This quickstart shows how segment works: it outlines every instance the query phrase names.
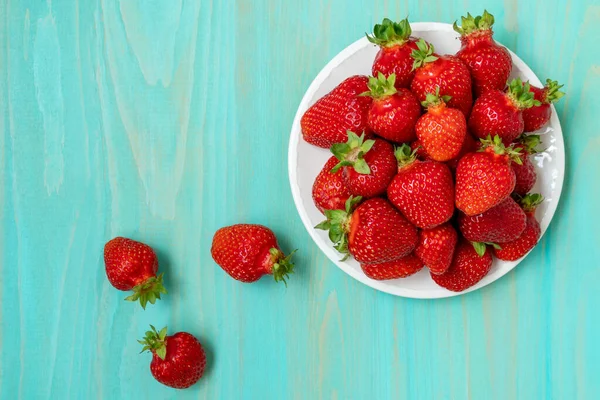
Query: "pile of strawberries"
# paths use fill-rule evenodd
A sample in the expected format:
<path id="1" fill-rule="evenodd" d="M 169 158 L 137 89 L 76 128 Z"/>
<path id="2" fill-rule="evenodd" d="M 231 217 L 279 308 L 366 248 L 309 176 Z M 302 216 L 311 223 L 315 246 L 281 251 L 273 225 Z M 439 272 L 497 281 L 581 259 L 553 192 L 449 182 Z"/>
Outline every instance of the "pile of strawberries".
<path id="1" fill-rule="evenodd" d="M 481 16 L 473 17 L 469 14 L 453 27 L 461 36 L 461 49 L 454 55 L 438 55 L 433 45 L 412 35 L 408 19 L 395 23 L 388 19 L 375 26 L 368 40 L 380 47 L 372 67 L 372 76 L 351 76 L 309 108 L 300 120 L 304 140 L 316 146 L 330 149 L 333 154 L 315 180 L 312 193 L 315 205 L 327 218 L 315 228 L 329 230 L 329 237 L 338 251 L 357 260 L 368 277 L 378 280 L 405 278 L 427 266 L 432 278 L 438 285 L 453 291 L 463 291 L 479 282 L 490 270 L 494 258 L 510 261 L 519 259 L 535 246 L 540 236 L 540 227 L 534 215 L 536 206 L 543 201 L 542 195 L 529 193 L 536 181 L 536 173 L 529 157 L 540 143 L 540 136 L 524 134 L 539 130 L 550 120 L 550 105 L 564 95 L 556 81 L 547 80 L 545 88 L 536 88 L 518 78 L 508 82 L 512 67 L 511 54 L 493 40 L 493 16 L 486 11 Z"/>

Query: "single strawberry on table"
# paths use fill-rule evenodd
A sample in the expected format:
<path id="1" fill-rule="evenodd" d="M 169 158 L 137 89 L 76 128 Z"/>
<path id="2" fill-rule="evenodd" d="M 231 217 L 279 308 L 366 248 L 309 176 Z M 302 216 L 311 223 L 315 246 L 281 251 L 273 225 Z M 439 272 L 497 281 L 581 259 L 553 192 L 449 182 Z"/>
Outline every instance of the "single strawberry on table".
<path id="1" fill-rule="evenodd" d="M 329 238 L 333 242 L 335 249 L 346 257 L 351 254 L 359 263 L 368 265 L 379 264 L 400 259 L 413 251 L 417 243 L 417 229 L 404 218 L 387 200 L 380 198 L 369 199 L 360 204 L 361 197 L 351 197 L 346 204 L 346 210 L 325 210 L 326 220 L 315 227 L 315 228 L 329 231 Z"/>
<path id="2" fill-rule="evenodd" d="M 370 90 L 362 95 L 372 97 L 373 101 L 369 109 L 367 122 L 369 129 L 381 137 L 390 141 L 400 143 L 412 141 L 416 138 L 415 133 L 415 125 L 421 114 L 421 108 L 419 103 L 416 98 L 408 89 L 395 87 L 396 74 L 392 74 L 386 78 L 380 71 L 377 77 L 370 77 L 368 86 Z"/>
<path id="3" fill-rule="evenodd" d="M 330 92 L 321 98 L 306 111 L 301 119 L 301 129 L 304 140 L 309 143 L 322 148 L 328 148 L 333 144 L 345 141 L 347 130 L 362 132 L 367 128 L 367 114 L 372 101 L 370 97 L 359 95 L 368 90 L 367 84 L 369 79 L 365 76 L 355 75 L 346 79 Z"/>
<path id="4" fill-rule="evenodd" d="M 361 265 L 361 267 L 366 276 L 375 280 L 388 280 L 392 279 L 405 278 L 414 274 L 422 269 L 424 264 L 418 257 L 412 253 L 407 256 L 393 261 L 377 264 L 365 265 Z"/>
<path id="5" fill-rule="evenodd" d="M 157 275 L 158 267 L 158 261 L 154 250 L 148 245 L 123 237 L 117 237 L 107 242 L 104 248 L 104 256 L 105 268 L 108 280 L 117 289 L 123 291 L 134 291 L 133 295 L 127 297 L 126 300 L 131 301 L 139 301 L 142 307 L 145 309 L 148 302 L 154 304 L 156 300 L 160 299 L 162 294 L 168 293 L 163 285 L 163 273 Z"/>
<path id="6" fill-rule="evenodd" d="M 432 274 L 441 274 L 447 271 L 451 264 L 458 239 L 458 235 L 456 231 L 450 223 L 446 223 L 430 229 L 424 229 L 419 232 L 419 242 L 415 250 L 415 254 L 428 268 Z"/>
<path id="7" fill-rule="evenodd" d="M 474 104 L 468 121 L 468 125 L 471 133 L 478 138 L 485 138 L 492 133 L 498 135 L 503 141 L 505 145 L 508 145 L 524 132 L 523 111 L 539 103 L 534 97 L 533 93 L 530 92 L 529 83 L 523 83 L 520 78 L 516 78 L 510 82 L 507 92 L 496 90 L 489 90 L 476 100 Z"/>
<path id="8" fill-rule="evenodd" d="M 429 93 L 426 96 L 426 100 L 421 104 L 428 110 L 425 114 L 421 116 L 417 122 L 415 129 L 418 139 L 431 159 L 438 161 L 448 161 L 458 156 L 463 146 L 467 132 L 467 126 L 464 114 L 459 110 L 447 107 L 446 103 L 450 100 L 450 96 L 439 96 L 439 86 L 435 94 Z"/>
<path id="9" fill-rule="evenodd" d="M 274 233 L 268 228 L 262 225 L 246 224 L 237 224 L 219 229 L 214 235 L 211 250 L 212 258 L 223 270 L 236 280 L 244 282 L 253 282 L 268 274 L 272 275 L 276 282 L 282 281 L 287 285 L 286 280 L 290 274 L 294 272 L 294 265 L 291 261 L 291 257 L 295 250 L 287 256 L 281 251 Z"/>
<path id="10" fill-rule="evenodd" d="M 365 134 L 359 136 L 349 130 L 347 143 L 332 144 L 331 151 L 340 162 L 330 171 L 334 173 L 341 169 L 344 182 L 349 191 L 355 196 L 372 197 L 385 193 L 387 187 L 397 170 L 397 166 L 393 146 L 389 143 L 381 139 L 365 140 Z"/>
<path id="11" fill-rule="evenodd" d="M 473 103 L 471 82 L 471 78 L 467 67 L 459 58 L 449 55 L 439 55 L 434 52 L 434 46 L 421 39 L 417 43 L 418 49 L 413 51 L 412 56 L 414 60 L 415 76 L 411 84 L 411 90 L 420 102 L 424 102 L 428 93 L 435 93 L 439 86 L 439 96 L 450 96 L 451 98 L 447 103 L 448 107 L 459 109 L 468 118 Z"/>
<path id="12" fill-rule="evenodd" d="M 482 213 L 474 216 L 467 216 L 459 212 L 458 222 L 459 229 L 464 237 L 469 241 L 476 242 L 500 244 L 512 241 L 519 237 L 525 229 L 527 217 L 525 213 L 516 201 L 509 197 L 501 202 L 501 203 Z"/>
<path id="13" fill-rule="evenodd" d="M 566 94 L 559 90 L 565 85 L 559 85 L 557 81 L 552 81 L 551 79 L 547 79 L 546 84 L 543 88 L 538 88 L 534 86 L 530 86 L 530 90 L 534 95 L 534 99 L 540 102 L 540 104 L 527 109 L 523 110 L 524 129 L 525 132 L 532 132 L 540 129 L 550 120 L 551 114 L 551 104 L 557 102 Z"/>
<path id="14" fill-rule="evenodd" d="M 440 286 L 455 292 L 461 292 L 473 286 L 482 280 L 489 273 L 493 261 L 492 252 L 484 245 L 481 255 L 477 253 L 473 244 L 464 239 L 458 243 L 455 251 L 453 260 L 448 270 L 442 274 L 437 274 L 431 273 L 432 279 Z"/>
<path id="15" fill-rule="evenodd" d="M 540 135 L 522 135 L 517 141 L 516 146 L 522 149 L 520 158 L 523 163 L 519 164 L 513 161 L 511 165 L 515 173 L 516 179 L 514 193 L 523 196 L 530 192 L 534 186 L 537 180 L 537 175 L 533 164 L 530 159 L 530 155 L 537 153 L 536 147 L 540 144 Z"/>
<path id="16" fill-rule="evenodd" d="M 412 31 L 407 18 L 396 23 L 385 17 L 381 24 L 375 24 L 372 35 L 367 35 L 367 39 L 372 43 L 378 45 L 380 49 L 376 56 L 372 69 L 372 75 L 377 76 L 381 72 L 386 78 L 395 73 L 395 86 L 398 88 L 408 88 L 414 76 L 413 63 L 411 56 L 412 51 L 417 48 L 416 43 L 416 39 L 410 36 Z"/>
<path id="17" fill-rule="evenodd" d="M 516 181 L 515 174 L 511 166 L 511 160 L 520 163 L 520 154 L 513 146 L 505 147 L 499 137 L 495 136 L 493 140 L 489 138 L 481 141 L 483 146 L 476 152 L 470 153 L 461 158 L 456 168 L 456 207 L 470 217 L 484 212 L 495 206 L 504 200 L 513 192 Z"/>
<path id="18" fill-rule="evenodd" d="M 485 10 L 482 16 L 472 17 L 470 13 L 465 17 L 461 17 L 461 27 L 454 23 L 454 30 L 461 35 L 461 48 L 456 55 L 467 65 L 471 74 L 475 96 L 478 97 L 490 90 L 503 90 L 512 70 L 512 59 L 507 49 L 499 45 L 494 41 L 492 27 L 494 23 L 494 17 Z"/>
<path id="19" fill-rule="evenodd" d="M 541 227 L 535 217 L 535 211 L 538 205 L 542 203 L 543 197 L 539 194 L 529 194 L 520 199 L 520 203 L 527 216 L 527 223 L 524 231 L 518 238 L 513 241 L 501 244 L 499 248 L 494 248 L 494 254 L 498 259 L 506 261 L 514 261 L 519 259 L 526 255 L 538 242 L 541 235 Z"/>
<path id="20" fill-rule="evenodd" d="M 334 156 L 331 156 L 319 174 L 316 178 L 312 188 L 312 195 L 315 205 L 322 213 L 327 209 L 344 209 L 346 200 L 352 195 L 343 180 L 342 171 L 330 172 L 338 164 L 339 160 Z"/>
<path id="21" fill-rule="evenodd" d="M 153 355 L 150 367 L 152 374 L 157 381 L 167 386 L 178 389 L 188 388 L 197 382 L 202 376 L 204 372 L 206 364 L 206 357 L 204 349 L 198 340 L 192 335 L 186 332 L 179 332 L 167 337 L 167 329 L 166 327 L 158 331 L 151 324 L 151 330 L 147 331 L 143 340 L 137 341 L 144 346 L 141 352 L 150 351 Z"/>
<path id="22" fill-rule="evenodd" d="M 413 224 L 420 228 L 432 228 L 450 220 L 454 212 L 454 185 L 451 172 L 448 166 L 442 163 L 434 161 L 419 161 L 408 145 L 404 144 L 397 149 L 395 154 L 398 161 L 398 172 L 388 187 L 387 192 L 389 201 Z"/>

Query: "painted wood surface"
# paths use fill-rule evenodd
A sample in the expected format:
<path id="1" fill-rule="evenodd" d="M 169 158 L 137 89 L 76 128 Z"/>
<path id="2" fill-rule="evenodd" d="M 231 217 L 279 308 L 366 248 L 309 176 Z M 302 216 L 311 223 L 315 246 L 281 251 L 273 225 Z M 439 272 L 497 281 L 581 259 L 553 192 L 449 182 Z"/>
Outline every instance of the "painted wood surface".
<path id="1" fill-rule="evenodd" d="M 505 1 L 293 1 L 76 0 L 64 1 L 0 0 L 0 399 L 122 399 L 145 398 L 254 399 L 600 399 L 600 319 L 598 205 L 600 186 L 595 175 L 600 171 L 597 93 L 600 89 L 600 4 L 599 0 Z M 448 300 L 420 301 L 384 295 L 356 282 L 329 262 L 311 241 L 295 211 L 287 179 L 286 155 L 288 136 L 297 105 L 312 79 L 328 60 L 386 16 L 421 21 L 452 22 L 467 11 L 478 13 L 485 7 L 496 16 L 496 37 L 517 53 L 542 78 L 551 77 L 565 83 L 568 96 L 557 106 L 566 139 L 567 165 L 565 185 L 559 209 L 543 241 L 515 271 L 480 291 Z M 238 222 L 266 223 L 275 230 L 285 251 L 297 247 L 297 273 L 286 288 L 266 278 L 251 286 L 232 281 L 211 261 L 209 246 L 216 228 Z M 102 263 L 102 244 L 118 234 L 144 241 L 157 249 L 170 294 L 145 312 L 107 284 Z M 160 385 L 149 374 L 149 354 L 140 355 L 137 341 L 150 323 L 196 334 L 209 350 L 209 369 L 202 381 L 191 389 L 180 392 Z"/>

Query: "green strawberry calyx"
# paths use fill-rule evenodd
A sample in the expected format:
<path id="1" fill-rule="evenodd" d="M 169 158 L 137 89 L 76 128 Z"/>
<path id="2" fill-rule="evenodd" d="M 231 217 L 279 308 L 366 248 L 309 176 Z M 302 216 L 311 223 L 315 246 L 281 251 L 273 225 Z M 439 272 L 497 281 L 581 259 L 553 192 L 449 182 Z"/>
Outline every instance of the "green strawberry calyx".
<path id="1" fill-rule="evenodd" d="M 395 87 L 396 76 L 394 72 L 388 77 L 379 72 L 377 77 L 373 76 L 369 77 L 368 85 L 369 91 L 363 92 L 358 96 L 368 96 L 374 99 L 379 99 L 394 95 L 397 91 Z"/>
<path id="2" fill-rule="evenodd" d="M 276 282 L 283 281 L 287 288 L 287 280 L 290 274 L 294 273 L 294 264 L 291 260 L 294 253 L 296 253 L 297 249 L 293 250 L 291 253 L 286 256 L 282 251 L 275 247 L 269 250 L 270 256 L 271 268 L 271 272 Z"/>
<path id="3" fill-rule="evenodd" d="M 419 148 L 412 150 L 410 146 L 405 143 L 395 149 L 394 154 L 398 163 L 398 168 L 401 169 L 414 163 L 417 158 L 416 154 Z"/>
<path id="4" fill-rule="evenodd" d="M 362 198 L 361 196 L 350 196 L 345 203 L 345 210 L 325 210 L 326 220 L 315 226 L 316 229 L 327 230 L 329 231 L 329 237 L 333 244 L 335 249 L 340 253 L 344 255 L 342 261 L 346 260 L 349 256 L 348 241 L 348 234 L 350 231 L 350 223 L 352 214 L 357 205 L 361 202 Z"/>
<path id="5" fill-rule="evenodd" d="M 477 254 L 481 257 L 482 257 L 486 254 L 487 246 L 491 246 L 498 250 L 501 250 L 501 246 L 495 243 L 483 242 L 471 242 Z"/>
<path id="6" fill-rule="evenodd" d="M 141 340 L 138 340 L 139 343 L 143 345 L 143 347 L 140 353 L 147 351 L 149 351 L 156 355 L 163 360 L 165 359 L 167 350 L 166 343 L 167 331 L 167 327 L 162 328 L 159 332 L 153 325 L 150 325 L 151 329 L 145 333 L 145 337 Z"/>
<path id="7" fill-rule="evenodd" d="M 418 49 L 414 49 L 411 53 L 411 56 L 414 60 L 412 70 L 415 70 L 429 63 L 436 61 L 438 58 L 435 54 L 435 49 L 433 45 L 428 43 L 423 39 L 419 39 L 416 44 Z"/>
<path id="8" fill-rule="evenodd" d="M 447 103 L 451 100 L 451 96 L 445 95 L 440 96 L 439 92 L 441 88 L 438 86 L 435 93 L 427 93 L 425 101 L 421 102 L 422 106 L 426 108 L 434 108 Z"/>
<path id="9" fill-rule="evenodd" d="M 381 24 L 377 24 L 374 26 L 372 35 L 366 34 L 367 38 L 370 42 L 382 47 L 393 47 L 398 45 L 402 45 L 408 41 L 412 31 L 407 17 L 399 22 L 394 22 L 388 18 L 384 18 Z"/>
<path id="10" fill-rule="evenodd" d="M 544 197 L 540 194 L 536 193 L 530 193 L 517 199 L 518 203 L 520 204 L 522 208 L 525 212 L 530 213 L 534 212 L 537 207 L 544 201 Z"/>
<path id="11" fill-rule="evenodd" d="M 522 147 L 516 147 L 515 149 L 515 144 L 512 144 L 508 147 L 504 145 L 501 138 L 497 134 L 493 138 L 489 134 L 486 139 L 480 139 L 482 145 L 478 151 L 481 152 L 492 152 L 497 155 L 505 155 L 509 157 L 512 161 L 522 166 Z"/>
<path id="12" fill-rule="evenodd" d="M 561 99 L 566 93 L 559 90 L 565 85 L 559 85 L 558 81 L 554 81 L 547 78 L 545 88 L 544 86 L 545 92 L 545 103 L 547 104 L 554 103 Z"/>
<path id="13" fill-rule="evenodd" d="M 352 167 L 358 173 L 367 175 L 370 174 L 370 167 L 364 159 L 364 155 L 372 148 L 375 143 L 375 140 L 365 140 L 365 135 L 364 133 L 360 136 L 351 131 L 347 131 L 348 137 L 348 141 L 345 143 L 341 143 L 333 144 L 330 149 L 333 154 L 340 162 L 332 168 L 331 173 L 336 173 L 341 167 Z"/>
<path id="14" fill-rule="evenodd" d="M 483 15 L 474 17 L 469 13 L 465 16 L 461 16 L 461 26 L 458 26 L 456 20 L 453 25 L 453 29 L 457 32 L 462 36 L 466 36 L 479 31 L 490 31 L 495 21 L 494 16 L 485 10 L 484 9 Z"/>
<path id="15" fill-rule="evenodd" d="M 507 96 L 515 106 L 521 110 L 541 105 L 540 101 L 534 99 L 534 93 L 530 91 L 530 86 L 529 82 L 523 83 L 520 78 L 516 78 L 508 83 Z"/>
<path id="16" fill-rule="evenodd" d="M 521 135 L 517 140 L 517 147 L 522 149 L 529 154 L 534 154 L 538 153 L 537 146 L 541 145 L 541 140 L 540 135 Z"/>
<path id="17" fill-rule="evenodd" d="M 128 301 L 139 301 L 143 309 L 145 309 L 148 302 L 155 304 L 156 300 L 161 300 L 161 294 L 167 294 L 167 291 L 163 284 L 163 279 L 164 273 L 149 278 L 140 284 L 132 288 L 133 294 L 124 299 Z"/>

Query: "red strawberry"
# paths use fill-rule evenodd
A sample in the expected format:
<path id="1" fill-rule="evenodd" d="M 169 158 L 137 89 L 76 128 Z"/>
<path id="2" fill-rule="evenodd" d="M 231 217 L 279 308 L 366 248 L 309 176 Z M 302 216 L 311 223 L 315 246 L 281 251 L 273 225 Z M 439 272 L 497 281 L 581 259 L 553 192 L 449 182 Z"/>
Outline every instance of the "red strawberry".
<path id="1" fill-rule="evenodd" d="M 447 271 L 451 264 L 458 239 L 458 235 L 455 229 L 448 223 L 446 223 L 434 228 L 421 230 L 419 236 L 419 242 L 414 252 L 429 269 L 432 274 L 441 274 Z"/>
<path id="2" fill-rule="evenodd" d="M 427 94 L 426 100 L 422 105 L 427 108 L 427 113 L 420 117 L 415 128 L 418 139 L 424 147 L 428 155 L 435 161 L 447 161 L 456 157 L 459 153 L 463 145 L 467 131 L 466 120 L 464 114 L 460 111 L 456 109 L 445 107 L 450 98 L 449 96 L 439 96 L 439 87 L 436 94 Z"/>
<path id="3" fill-rule="evenodd" d="M 511 159 L 520 163 L 519 154 L 512 146 L 506 148 L 499 137 L 495 136 L 493 141 L 489 139 L 482 141 L 485 145 L 478 152 L 466 154 L 459 162 L 456 171 L 456 207 L 467 215 L 472 216 L 485 212 L 501 202 L 511 194 L 515 186 L 515 174 L 511 167 Z"/>
<path id="4" fill-rule="evenodd" d="M 378 264 L 366 265 L 361 265 L 361 267 L 366 276 L 375 280 L 388 280 L 392 279 L 405 278 L 414 274 L 423 268 L 423 262 L 412 253 L 398 260 Z"/>
<path id="5" fill-rule="evenodd" d="M 498 259 L 506 261 L 514 261 L 519 259 L 526 255 L 537 243 L 541 235 L 541 229 L 539 224 L 534 215 L 536 207 L 543 201 L 543 197 L 538 194 L 531 194 L 521 198 L 521 204 L 527 216 L 527 224 L 525 229 L 521 235 L 515 240 L 501 245 L 500 248 L 494 248 L 494 254 Z"/>
<path id="6" fill-rule="evenodd" d="M 399 163 L 398 173 L 391 182 L 387 191 L 389 200 L 411 223 L 421 228 L 432 228 L 447 221 L 452 217 L 454 210 L 454 186 L 451 172 L 445 164 L 434 161 L 418 161 L 408 145 L 404 144 L 395 152 Z"/>
<path id="7" fill-rule="evenodd" d="M 395 74 L 396 78 L 395 82 L 396 88 L 409 87 L 414 76 L 414 72 L 412 68 L 413 62 L 411 55 L 412 51 L 417 48 L 416 43 L 416 39 L 410 37 L 412 31 L 407 18 L 397 23 L 396 23 L 385 17 L 381 24 L 375 24 L 373 31 L 373 35 L 366 35 L 370 42 L 380 46 L 380 49 L 376 56 L 372 69 L 372 75 L 377 77 L 380 72 L 386 77 Z"/>
<path id="8" fill-rule="evenodd" d="M 150 365 L 150 369 L 152 374 L 157 381 L 167 386 L 178 389 L 188 388 L 197 382 L 202 376 L 204 372 L 206 364 L 206 358 L 204 349 L 198 340 L 192 335 L 186 332 L 179 332 L 167 337 L 167 328 L 165 327 L 159 333 L 151 324 L 151 331 L 147 331 L 143 340 L 137 341 L 144 345 L 142 351 L 150 351 L 153 355 L 152 361 Z"/>
<path id="9" fill-rule="evenodd" d="M 117 290 L 128 291 L 133 290 L 134 294 L 125 299 L 129 301 L 139 301 L 144 310 L 148 301 L 153 305 L 156 300 L 161 298 L 161 294 L 166 294 L 167 292 L 163 285 L 163 272 L 157 276 L 158 265 L 158 261 L 155 253 L 151 247 L 142 243 L 129 239 L 121 237 L 117 237 L 107 242 L 104 248 L 104 257 L 106 273 L 109 281 Z"/>
<path id="10" fill-rule="evenodd" d="M 354 209 L 361 197 L 351 198 L 346 202 L 346 211 L 336 210 L 325 210 L 326 220 L 315 227 L 318 229 L 329 230 L 329 237 L 338 251 L 346 255 L 351 254 L 360 264 L 379 264 L 405 257 L 413 251 L 417 242 L 417 231 L 387 200 L 380 198 L 369 199 Z"/>
<path id="11" fill-rule="evenodd" d="M 539 102 L 533 99 L 533 93 L 529 93 L 529 83 L 523 84 L 519 78 L 515 78 L 510 84 L 506 93 L 496 90 L 492 90 L 485 93 L 475 101 L 468 123 L 470 131 L 477 137 L 481 138 L 485 138 L 492 132 L 500 137 L 507 146 L 523 133 L 524 127 L 522 114 L 522 110 L 531 107 Z"/>
<path id="12" fill-rule="evenodd" d="M 537 177 L 535 170 L 535 168 L 530 159 L 530 154 L 533 154 L 537 152 L 536 147 L 540 142 L 540 135 L 522 135 L 519 139 L 518 147 L 522 147 L 521 154 L 522 165 L 515 162 L 511 164 L 516 176 L 516 181 L 514 193 L 523 196 L 530 192 L 536 183 Z"/>
<path id="13" fill-rule="evenodd" d="M 540 105 L 535 105 L 528 109 L 523 110 L 524 130 L 526 132 L 531 132 L 536 131 L 543 127 L 550 119 L 551 115 L 551 109 L 550 104 L 556 102 L 566 94 L 558 89 L 564 86 L 557 83 L 559 82 L 548 79 L 547 78 L 546 85 L 541 89 L 530 85 L 530 90 L 534 95 L 535 100 L 539 101 Z"/>
<path id="14" fill-rule="evenodd" d="M 418 160 L 425 161 L 432 160 L 430 156 L 427 153 L 424 147 L 418 139 L 410 143 L 411 150 L 416 156 Z"/>
<path id="15" fill-rule="evenodd" d="M 440 286 L 455 292 L 461 292 L 473 286 L 486 276 L 491 268 L 493 259 L 491 251 L 484 245 L 482 255 L 478 255 L 472 243 L 463 240 L 458 243 L 451 266 L 444 274 L 438 275 L 431 273 L 432 279 Z"/>
<path id="16" fill-rule="evenodd" d="M 480 141 L 474 139 L 468 131 L 467 132 L 460 151 L 458 155 L 454 158 L 446 163 L 451 169 L 453 171 L 455 171 L 459 161 L 463 156 L 469 153 L 477 151 L 480 147 L 481 143 Z"/>
<path id="17" fill-rule="evenodd" d="M 211 250 L 211 254 L 215 262 L 234 279 L 244 282 L 253 282 L 268 274 L 272 274 L 275 280 L 286 283 L 286 279 L 294 270 L 294 264 L 290 261 L 293 252 L 286 257 L 280 249 L 274 234 L 269 228 L 260 225 L 238 224 L 219 229 L 214 235 Z"/>
<path id="18" fill-rule="evenodd" d="M 369 78 L 369 92 L 365 92 L 364 95 L 373 97 L 373 101 L 368 114 L 368 128 L 378 135 L 388 140 L 399 143 L 412 141 L 416 138 L 415 133 L 415 125 L 421 114 L 420 104 L 415 97 L 408 89 L 403 88 L 395 89 L 395 81 L 396 77 L 394 73 L 387 78 L 380 72 L 377 78 L 373 77 Z"/>
<path id="19" fill-rule="evenodd" d="M 468 66 L 472 77 L 474 91 L 477 98 L 489 90 L 503 90 L 511 72 L 512 66 L 512 62 L 510 54 L 507 49 L 497 44 L 493 39 L 493 35 L 492 26 L 494 22 L 494 17 L 485 10 L 482 16 L 474 18 L 468 13 L 466 17 L 462 17 L 462 26 L 460 27 L 454 22 L 454 30 L 461 34 L 461 48 L 456 55 Z"/>
<path id="20" fill-rule="evenodd" d="M 459 212 L 458 225 L 461 232 L 466 239 L 473 242 L 494 243 L 504 243 L 512 241 L 519 237 L 525 229 L 526 221 L 526 216 L 520 206 L 510 196 L 496 206 L 480 214 L 473 216 L 467 216 Z"/>
<path id="21" fill-rule="evenodd" d="M 344 209 L 346 200 L 350 197 L 351 193 L 344 183 L 342 175 L 342 171 L 330 172 L 338 163 L 338 159 L 333 155 L 327 162 L 315 180 L 312 190 L 312 194 L 313 200 L 317 208 L 323 213 L 325 209 Z"/>
<path id="22" fill-rule="evenodd" d="M 367 197 L 374 197 L 385 193 L 387 186 L 397 171 L 397 166 L 392 145 L 385 141 L 378 139 L 364 141 L 364 134 L 359 137 L 355 133 L 348 131 L 348 141 L 344 143 L 334 144 L 331 148 L 332 153 L 338 158 L 339 162 L 331 171 L 335 173 L 343 167 L 342 176 L 347 187 L 352 194 Z"/>
<path id="23" fill-rule="evenodd" d="M 449 107 L 459 109 L 467 118 L 470 112 L 473 102 L 471 84 L 471 80 L 468 69 L 461 60 L 456 57 L 448 55 L 444 56 L 440 56 L 434 53 L 434 46 L 421 39 L 417 42 L 418 50 L 413 51 L 412 56 L 415 59 L 413 67 L 416 69 L 415 76 L 411 84 L 411 90 L 420 102 L 425 102 L 427 93 L 435 93 L 439 86 L 439 95 L 451 97 L 447 104 Z"/>
<path id="24" fill-rule="evenodd" d="M 363 133 L 367 126 L 367 118 L 368 110 L 371 104 L 371 98 L 359 95 L 367 90 L 368 77 L 355 75 L 346 79 L 329 93 L 320 99 L 307 110 L 301 120 L 301 129 L 305 141 L 319 147 L 328 148 L 332 145 L 346 140 L 346 132 L 350 130 Z"/>

